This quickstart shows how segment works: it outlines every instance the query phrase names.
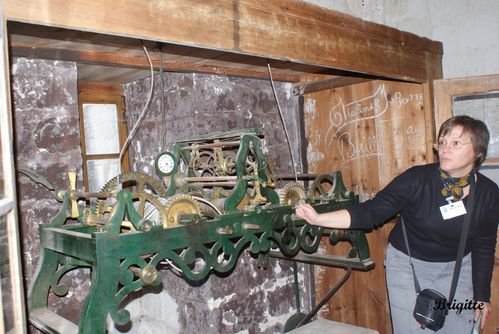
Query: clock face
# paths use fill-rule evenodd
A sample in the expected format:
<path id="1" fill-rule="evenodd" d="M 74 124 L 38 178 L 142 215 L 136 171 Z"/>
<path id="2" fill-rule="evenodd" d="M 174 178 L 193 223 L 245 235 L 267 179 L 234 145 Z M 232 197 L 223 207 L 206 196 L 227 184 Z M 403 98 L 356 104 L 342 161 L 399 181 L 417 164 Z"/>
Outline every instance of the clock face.
<path id="1" fill-rule="evenodd" d="M 175 170 L 176 165 L 174 157 L 170 152 L 162 152 L 158 157 L 156 161 L 156 168 L 158 172 L 161 176 L 167 176 L 172 174 Z"/>

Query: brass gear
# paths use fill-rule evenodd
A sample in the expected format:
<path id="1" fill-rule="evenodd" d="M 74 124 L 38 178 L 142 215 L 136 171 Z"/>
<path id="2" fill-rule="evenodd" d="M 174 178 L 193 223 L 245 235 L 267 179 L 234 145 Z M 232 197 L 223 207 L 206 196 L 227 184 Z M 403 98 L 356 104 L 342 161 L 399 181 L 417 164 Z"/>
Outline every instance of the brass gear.
<path id="1" fill-rule="evenodd" d="M 166 220 L 166 214 L 163 206 L 164 198 L 168 196 L 160 181 L 146 174 L 135 172 L 129 172 L 117 176 L 109 180 L 102 188 L 100 192 L 114 192 L 118 190 L 118 185 L 121 185 L 122 189 L 128 189 L 132 194 L 132 201 L 137 202 L 136 210 L 141 216 L 147 219 L 144 215 L 153 216 L 159 212 L 161 218 L 161 222 L 155 222 L 164 224 Z M 108 198 L 107 200 L 100 199 L 96 201 L 95 214 L 100 217 L 113 210 L 116 204 L 116 200 Z"/>
<path id="2" fill-rule="evenodd" d="M 201 150 L 203 151 L 194 152 L 192 159 L 189 164 L 189 168 L 192 168 L 196 176 L 216 176 L 214 169 L 216 160 L 216 156 L 213 152 L 206 150 Z"/>
<path id="3" fill-rule="evenodd" d="M 191 196 L 183 194 L 178 194 L 169 198 L 165 204 L 165 213 L 166 221 L 163 222 L 163 227 L 166 228 L 174 227 L 179 225 L 181 216 L 185 214 L 196 214 L 200 216 L 202 215 L 202 211 L 200 206 L 198 202 Z"/>
<path id="4" fill-rule="evenodd" d="M 288 205 L 292 206 L 298 204 L 303 201 L 307 198 L 307 194 L 305 188 L 301 184 L 295 183 L 287 183 L 283 188 L 278 191 L 281 205 Z"/>

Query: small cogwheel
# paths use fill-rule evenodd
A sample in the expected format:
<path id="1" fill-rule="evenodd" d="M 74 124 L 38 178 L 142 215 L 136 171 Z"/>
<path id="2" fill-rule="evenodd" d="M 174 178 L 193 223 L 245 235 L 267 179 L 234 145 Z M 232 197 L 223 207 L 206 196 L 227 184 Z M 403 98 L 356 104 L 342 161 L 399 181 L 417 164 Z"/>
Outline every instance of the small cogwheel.
<path id="1" fill-rule="evenodd" d="M 187 214 L 194 214 L 202 216 L 202 212 L 201 208 L 199 204 L 192 196 L 182 194 L 178 194 L 171 197 L 166 201 L 165 206 L 165 212 L 166 220 L 163 224 L 163 228 L 168 228 L 177 226 L 180 222 L 181 216 Z"/>
<path id="2" fill-rule="evenodd" d="M 280 199 L 280 203 L 283 205 L 288 205 L 292 206 L 298 204 L 303 201 L 307 198 L 307 194 L 305 188 L 301 185 L 297 183 L 287 183 L 283 188 L 278 190 L 279 195 Z"/>
<path id="3" fill-rule="evenodd" d="M 158 213 L 153 213 L 153 211 L 158 211 L 161 218 L 157 217 L 154 219 L 160 219 L 163 224 L 165 220 L 164 210 L 163 206 L 164 198 L 168 196 L 160 181 L 146 174 L 135 172 L 130 172 L 119 175 L 109 180 L 100 191 L 103 192 L 115 192 L 119 189 L 118 184 L 123 189 L 129 190 L 132 194 L 132 199 L 139 214 L 145 218 L 151 216 L 158 216 Z M 109 198 L 107 199 L 101 199 L 97 200 L 95 208 L 95 213 L 98 217 L 102 217 L 113 210 L 116 205 L 116 198 Z"/>

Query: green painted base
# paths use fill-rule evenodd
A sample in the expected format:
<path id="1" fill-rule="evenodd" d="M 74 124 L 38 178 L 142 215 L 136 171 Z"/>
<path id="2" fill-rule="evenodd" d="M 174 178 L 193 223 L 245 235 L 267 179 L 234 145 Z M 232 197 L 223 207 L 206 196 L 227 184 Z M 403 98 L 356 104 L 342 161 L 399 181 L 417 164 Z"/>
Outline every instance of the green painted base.
<path id="1" fill-rule="evenodd" d="M 362 231 L 336 231 L 308 225 L 304 221 L 294 219 L 292 206 L 272 205 L 257 207 L 250 211 L 233 211 L 210 220 L 197 216 L 189 216 L 187 222 L 165 230 L 162 226 L 153 226 L 139 216 L 131 200 L 131 193 L 123 189 L 118 195 L 118 203 L 108 223 L 100 227 L 83 224 L 66 224 L 70 209 L 70 196 L 66 194 L 63 201 L 63 208 L 51 222 L 40 226 L 41 255 L 39 264 L 28 293 L 28 306 L 35 326 L 43 330 L 43 319 L 34 316 L 48 309 L 47 301 L 50 290 L 60 297 L 68 293 L 68 288 L 58 282 L 69 271 L 79 267 L 90 267 L 92 272 L 91 288 L 81 312 L 78 332 L 86 334 L 105 333 L 106 319 L 109 314 L 116 324 L 125 324 L 131 319 L 128 311 L 118 309 L 121 302 L 129 293 L 139 290 L 145 285 L 161 285 L 161 277 L 156 270 L 161 261 L 169 260 L 181 269 L 186 280 L 201 281 L 213 272 L 227 273 L 234 267 L 242 251 L 246 249 L 257 255 L 262 266 L 266 266 L 271 250 L 278 250 L 284 258 L 292 258 L 300 254 L 311 254 L 317 251 L 323 235 L 328 234 L 331 242 L 348 241 L 352 246 L 347 255 L 321 258 L 330 265 L 352 266 L 358 269 L 367 269 L 372 263 L 366 238 Z M 357 197 L 352 195 L 339 201 L 334 199 L 312 203 L 318 212 L 341 209 L 357 202 Z M 126 233 L 119 233 L 123 221 L 131 222 L 137 231 Z M 297 314 L 289 320 L 291 326 L 301 315 Z M 64 332 L 63 328 L 54 328 L 50 332 Z M 200 262 L 204 265 L 193 265 Z"/>

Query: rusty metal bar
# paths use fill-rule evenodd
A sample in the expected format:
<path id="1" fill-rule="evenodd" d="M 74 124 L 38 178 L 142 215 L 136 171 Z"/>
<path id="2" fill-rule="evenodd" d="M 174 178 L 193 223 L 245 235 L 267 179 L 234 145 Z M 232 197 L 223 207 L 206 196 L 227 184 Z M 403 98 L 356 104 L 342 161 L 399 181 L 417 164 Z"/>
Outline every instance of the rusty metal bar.
<path id="1" fill-rule="evenodd" d="M 296 174 L 296 178 L 301 179 L 312 179 L 322 174 L 316 174 L 302 173 L 300 174 Z M 281 179 L 295 179 L 295 174 L 277 174 L 272 176 L 276 177 L 274 178 Z"/>
<path id="2" fill-rule="evenodd" d="M 195 183 L 196 186 L 204 187 L 213 186 L 218 186 L 222 187 L 227 186 L 236 186 L 237 182 L 233 181 L 228 181 L 224 182 L 203 182 Z"/>
<path id="3" fill-rule="evenodd" d="M 181 179 L 190 182 L 202 182 L 221 181 L 233 181 L 237 180 L 237 176 L 213 176 L 209 177 L 186 177 Z"/>
<path id="4" fill-rule="evenodd" d="M 229 147 L 238 146 L 240 145 L 240 141 L 229 141 L 227 142 L 220 142 L 204 144 L 194 144 L 186 147 L 182 147 L 181 149 L 182 151 L 198 149 L 211 148 L 216 148 Z"/>
<path id="5" fill-rule="evenodd" d="M 72 191 L 70 194 L 70 198 L 73 199 L 79 199 L 83 198 L 87 199 L 94 198 L 115 198 L 117 197 L 117 193 L 113 192 L 82 192 Z"/>

